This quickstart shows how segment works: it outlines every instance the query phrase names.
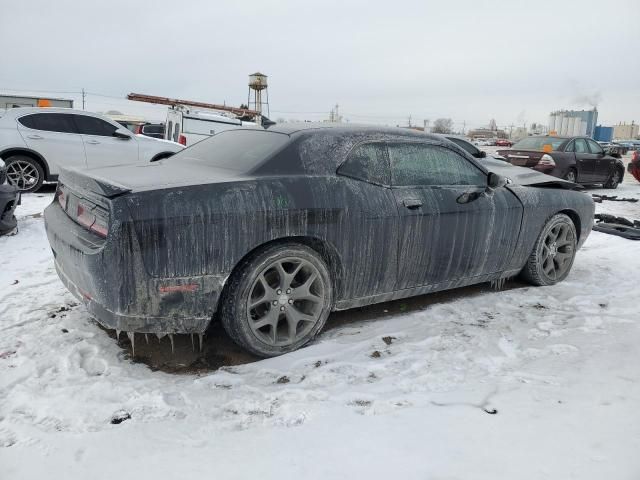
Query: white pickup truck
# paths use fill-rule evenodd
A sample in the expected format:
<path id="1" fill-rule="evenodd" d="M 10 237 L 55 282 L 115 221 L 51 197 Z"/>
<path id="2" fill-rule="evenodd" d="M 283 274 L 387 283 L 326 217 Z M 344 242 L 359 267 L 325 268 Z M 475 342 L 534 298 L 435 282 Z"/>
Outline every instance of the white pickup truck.
<path id="1" fill-rule="evenodd" d="M 227 116 L 219 112 L 196 110 L 192 108 L 183 106 L 168 109 L 167 120 L 165 126 L 165 139 L 170 141 L 177 142 L 185 146 L 189 146 L 222 131 L 233 128 L 244 127 L 256 127 L 257 123 L 240 120 L 231 116 Z"/>

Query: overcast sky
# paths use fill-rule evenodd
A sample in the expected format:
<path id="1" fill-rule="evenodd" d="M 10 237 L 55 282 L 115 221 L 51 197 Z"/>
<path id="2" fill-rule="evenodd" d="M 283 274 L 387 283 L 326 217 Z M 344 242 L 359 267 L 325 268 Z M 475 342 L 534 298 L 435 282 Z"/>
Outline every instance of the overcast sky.
<path id="1" fill-rule="evenodd" d="M 161 109 L 119 99 L 132 92 L 238 105 L 246 102 L 248 74 L 258 70 L 268 75 L 271 118 L 325 119 L 335 103 L 350 121 L 406 125 L 410 114 L 415 125 L 441 117 L 452 117 L 457 127 L 486 125 L 494 117 L 500 126 L 547 121 L 550 110 L 565 108 L 590 108 L 590 103 L 597 102 L 602 124 L 640 120 L 640 0 L 543 0 L 349 1 L 262 1 L 160 0 L 61 1 L 0 0 L 3 21 L 0 27 L 0 93 L 15 93 L 8 90 L 72 92 L 82 89 L 105 96 L 88 95 L 87 108 L 96 111 L 115 110 L 162 119 Z M 74 97 L 73 93 L 57 93 L 62 97 Z"/>

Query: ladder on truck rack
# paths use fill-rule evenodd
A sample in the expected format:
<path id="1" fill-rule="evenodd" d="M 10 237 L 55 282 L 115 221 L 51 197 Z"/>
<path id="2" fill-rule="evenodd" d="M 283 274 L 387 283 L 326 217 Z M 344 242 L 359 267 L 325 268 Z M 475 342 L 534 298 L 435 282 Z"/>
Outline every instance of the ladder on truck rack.
<path id="1" fill-rule="evenodd" d="M 195 101 L 156 96 L 135 93 L 131 93 L 126 96 L 128 100 L 138 101 L 148 103 L 166 105 L 175 107 L 184 106 L 190 106 L 229 112 L 235 114 L 242 120 L 256 119 L 257 121 L 261 116 L 259 111 L 223 105 L 213 104 Z"/>

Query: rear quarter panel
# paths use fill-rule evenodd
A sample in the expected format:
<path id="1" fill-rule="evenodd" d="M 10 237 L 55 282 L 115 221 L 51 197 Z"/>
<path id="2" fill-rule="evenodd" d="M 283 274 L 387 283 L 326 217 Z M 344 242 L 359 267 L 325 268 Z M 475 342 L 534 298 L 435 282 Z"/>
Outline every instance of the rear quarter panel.
<path id="1" fill-rule="evenodd" d="M 132 228 L 139 244 L 144 265 L 149 275 L 162 277 L 229 274 L 245 255 L 267 242 L 292 237 L 305 237 L 320 240 L 326 244 L 338 262 L 332 262 L 337 286 L 336 299 L 364 296 L 391 290 L 395 281 L 397 260 L 397 214 L 390 189 L 338 176 L 293 176 L 213 184 L 145 192 L 130 196 L 127 201 Z"/>

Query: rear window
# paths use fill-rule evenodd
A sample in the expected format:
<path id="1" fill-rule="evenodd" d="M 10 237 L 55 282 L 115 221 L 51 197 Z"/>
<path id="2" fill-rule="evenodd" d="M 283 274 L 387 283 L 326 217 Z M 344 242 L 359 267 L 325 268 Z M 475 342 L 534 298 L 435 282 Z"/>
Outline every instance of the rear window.
<path id="1" fill-rule="evenodd" d="M 543 151 L 545 145 L 551 145 L 554 151 L 558 149 L 566 140 L 565 138 L 551 137 L 528 137 L 521 140 L 513 145 L 512 149 L 517 150 L 534 150 Z"/>
<path id="2" fill-rule="evenodd" d="M 183 133 L 199 134 L 204 135 L 214 135 L 216 131 L 223 127 L 227 127 L 230 125 L 236 125 L 239 123 L 199 119 L 187 117 L 183 117 Z"/>
<path id="3" fill-rule="evenodd" d="M 143 134 L 144 133 L 156 134 L 160 134 L 164 133 L 164 126 L 160 125 L 146 125 L 142 127 Z"/>
<path id="4" fill-rule="evenodd" d="M 202 162 L 215 167 L 235 171 L 241 173 L 248 173 L 264 163 L 269 157 L 288 143 L 289 139 L 288 135 L 260 130 L 239 129 L 224 131 L 200 142 L 170 157 L 166 161 L 183 161 L 188 160 Z"/>

